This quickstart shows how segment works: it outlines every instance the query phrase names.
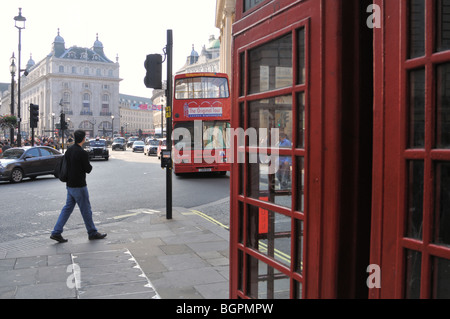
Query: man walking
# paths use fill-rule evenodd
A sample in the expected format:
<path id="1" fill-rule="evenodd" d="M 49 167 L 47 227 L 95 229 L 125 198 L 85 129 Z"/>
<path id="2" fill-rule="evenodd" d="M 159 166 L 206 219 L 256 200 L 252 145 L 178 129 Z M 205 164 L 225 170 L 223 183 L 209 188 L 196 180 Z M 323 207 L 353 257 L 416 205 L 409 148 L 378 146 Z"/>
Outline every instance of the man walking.
<path id="1" fill-rule="evenodd" d="M 92 218 L 92 213 L 86 181 L 86 173 L 90 173 L 92 171 L 92 167 L 89 162 L 88 154 L 82 147 L 85 142 L 85 132 L 81 130 L 77 130 L 74 134 L 75 138 L 75 144 L 67 150 L 64 156 L 68 162 L 67 198 L 66 203 L 61 212 L 50 238 L 61 243 L 68 241 L 62 237 L 63 228 L 73 211 L 76 203 L 79 207 L 88 233 L 89 240 L 102 239 L 106 237 L 106 234 L 102 234 L 97 231 Z"/>

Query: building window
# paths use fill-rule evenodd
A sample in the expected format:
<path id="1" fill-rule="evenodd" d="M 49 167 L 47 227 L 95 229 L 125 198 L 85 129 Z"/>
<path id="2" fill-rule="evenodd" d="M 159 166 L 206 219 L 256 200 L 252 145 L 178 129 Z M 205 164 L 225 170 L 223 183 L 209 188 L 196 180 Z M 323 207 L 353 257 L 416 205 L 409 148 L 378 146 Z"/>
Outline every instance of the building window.
<path id="1" fill-rule="evenodd" d="M 102 98 L 102 107 L 100 115 L 103 116 L 110 116 L 111 114 L 110 110 L 109 109 L 109 104 L 110 98 L 108 94 L 104 94 Z"/>
<path id="2" fill-rule="evenodd" d="M 59 66 L 59 73 L 64 73 L 64 66 Z"/>
<path id="3" fill-rule="evenodd" d="M 244 3 L 244 12 L 245 12 L 255 7 L 261 3 L 265 1 L 266 0 L 245 0 Z"/>
<path id="4" fill-rule="evenodd" d="M 91 97 L 89 93 L 84 93 L 83 96 L 83 107 L 81 112 L 80 115 L 92 115 L 91 108 L 90 110 L 91 102 Z"/>

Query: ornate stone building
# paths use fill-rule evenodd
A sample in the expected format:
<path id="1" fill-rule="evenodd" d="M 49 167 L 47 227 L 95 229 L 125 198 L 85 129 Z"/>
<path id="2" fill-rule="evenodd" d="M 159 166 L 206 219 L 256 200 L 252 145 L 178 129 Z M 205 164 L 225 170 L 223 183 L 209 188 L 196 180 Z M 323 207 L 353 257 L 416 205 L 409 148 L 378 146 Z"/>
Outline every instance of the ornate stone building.
<path id="1" fill-rule="evenodd" d="M 220 51 L 220 72 L 227 73 L 231 81 L 232 63 L 232 26 L 235 20 L 236 0 L 216 0 L 216 27 L 220 29 L 220 44 L 221 42 Z"/>
<path id="2" fill-rule="evenodd" d="M 208 46 L 204 45 L 200 54 L 195 50 L 194 45 L 192 46 L 192 50 L 189 56 L 187 57 L 185 65 L 179 70 L 175 73 L 179 74 L 183 73 L 204 72 L 219 72 L 220 60 L 220 43 L 219 39 L 215 39 L 214 35 L 210 35 Z"/>
<path id="3" fill-rule="evenodd" d="M 79 129 L 85 130 L 90 137 L 107 135 L 111 137 L 113 126 L 113 119 L 119 119 L 119 85 L 120 81 L 118 57 L 114 63 L 105 55 L 103 45 L 97 37 L 92 48 L 73 46 L 67 49 L 65 42 L 58 29 L 58 33 L 54 40 L 51 51 L 46 57 L 36 64 L 31 57 L 27 64 L 28 76 L 22 76 L 21 111 L 23 136 L 26 137 L 30 131 L 29 124 L 29 103 L 40 105 L 39 123 L 35 134 L 50 136 L 55 123 L 59 123 L 60 112 L 64 112 L 69 123 L 69 132 Z M 10 98 L 7 93 L 3 99 L 3 105 L 10 105 Z M 114 126 L 114 132 L 120 131 L 119 120 Z"/>

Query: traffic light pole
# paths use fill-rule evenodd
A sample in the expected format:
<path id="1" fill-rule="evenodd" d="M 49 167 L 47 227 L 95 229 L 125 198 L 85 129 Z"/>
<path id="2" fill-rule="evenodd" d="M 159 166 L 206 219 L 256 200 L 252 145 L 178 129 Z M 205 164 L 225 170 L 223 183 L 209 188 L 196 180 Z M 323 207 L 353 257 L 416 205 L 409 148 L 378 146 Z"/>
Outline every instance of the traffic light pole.
<path id="1" fill-rule="evenodd" d="M 167 122 L 166 127 L 166 143 L 167 149 L 172 155 L 172 101 L 173 97 L 172 80 L 172 71 L 173 49 L 173 37 L 172 30 L 167 30 L 167 50 L 166 48 L 167 56 L 167 86 L 166 99 L 167 103 L 166 118 Z M 173 161 L 171 158 L 171 164 L 166 170 L 166 219 L 172 219 L 172 173 Z"/>

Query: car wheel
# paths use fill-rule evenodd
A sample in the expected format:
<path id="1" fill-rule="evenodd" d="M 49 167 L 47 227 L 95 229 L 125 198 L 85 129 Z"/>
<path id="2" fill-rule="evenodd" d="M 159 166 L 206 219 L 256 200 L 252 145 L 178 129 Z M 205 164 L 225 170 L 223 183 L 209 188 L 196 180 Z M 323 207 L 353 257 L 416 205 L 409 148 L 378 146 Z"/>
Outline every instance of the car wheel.
<path id="1" fill-rule="evenodd" d="M 16 183 L 20 183 L 23 179 L 23 173 L 21 169 L 19 168 L 14 168 L 11 174 L 11 182 Z"/>

